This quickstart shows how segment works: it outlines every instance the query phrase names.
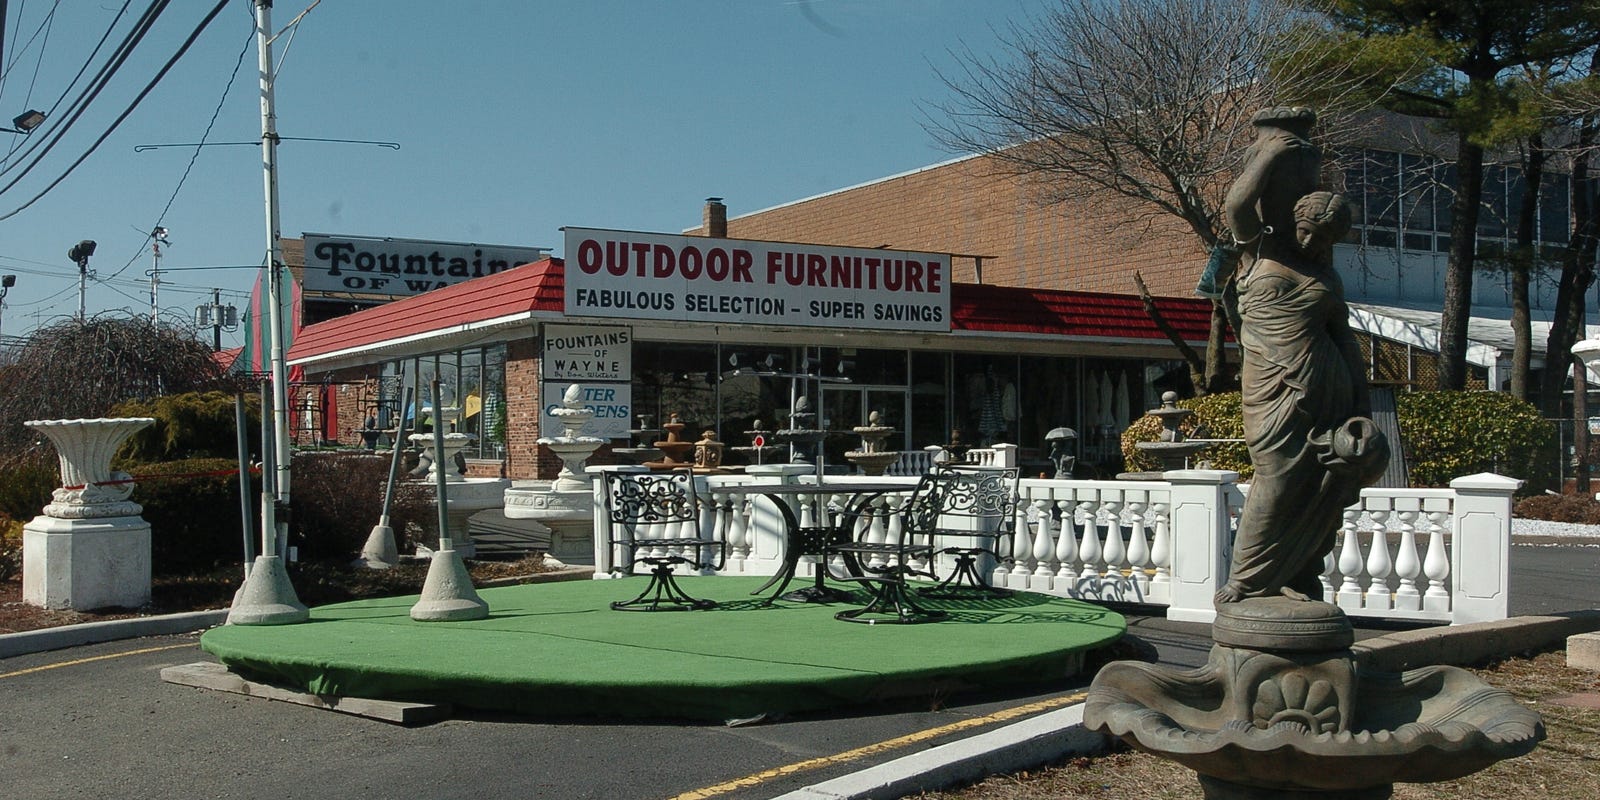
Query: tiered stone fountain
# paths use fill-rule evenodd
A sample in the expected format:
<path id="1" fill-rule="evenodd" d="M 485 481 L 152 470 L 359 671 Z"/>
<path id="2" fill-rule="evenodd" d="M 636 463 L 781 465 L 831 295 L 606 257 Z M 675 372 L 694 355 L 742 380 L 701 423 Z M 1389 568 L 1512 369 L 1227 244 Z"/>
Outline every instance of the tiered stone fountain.
<path id="1" fill-rule="evenodd" d="M 653 441 L 663 433 L 660 429 L 650 426 L 651 416 L 641 415 L 637 417 L 639 427 L 629 430 L 631 446 L 622 448 L 612 448 L 612 454 L 623 461 L 639 464 L 661 459 L 663 455 L 662 451 L 647 442 Z"/>
<path id="2" fill-rule="evenodd" d="M 456 432 L 454 428 L 460 414 L 460 408 L 452 406 L 440 408 L 436 414 L 431 406 L 424 406 L 420 412 L 430 415 L 434 425 L 446 425 L 443 437 L 443 453 L 435 453 L 435 435 L 431 432 L 409 434 L 408 439 L 412 445 L 421 449 L 421 458 L 429 464 L 426 480 L 431 484 L 436 481 L 436 473 L 442 466 L 446 471 L 446 480 L 450 482 L 462 481 L 465 477 L 456 463 L 456 456 L 466 448 L 473 438 L 468 435 Z"/>
<path id="3" fill-rule="evenodd" d="M 666 439 L 654 443 L 654 447 L 661 452 L 662 456 L 659 460 L 645 462 L 644 465 L 654 470 L 670 470 L 692 465 L 691 451 L 695 449 L 695 442 L 681 439 L 682 432 L 687 426 L 675 411 L 663 426 L 666 433 Z"/>
<path id="4" fill-rule="evenodd" d="M 1176 406 L 1178 396 L 1174 391 L 1163 392 L 1161 406 L 1146 413 L 1159 418 L 1163 428 L 1158 441 L 1134 443 L 1135 448 L 1155 456 L 1162 462 L 1162 470 L 1153 472 L 1126 472 L 1118 475 L 1118 479 L 1137 480 L 1160 480 L 1164 471 L 1181 470 L 1187 468 L 1187 458 L 1210 446 L 1208 442 L 1187 441 L 1180 428 L 1182 422 L 1195 412 Z"/>
<path id="5" fill-rule="evenodd" d="M 789 416 L 790 427 L 776 431 L 774 435 L 777 441 L 790 446 L 792 463 L 812 465 L 817 445 L 827 436 L 827 431 L 813 427 L 817 414 L 810 409 L 810 403 L 808 397 L 802 396 L 797 399 Z M 816 462 L 815 466 L 820 470 L 821 464 Z"/>
<path id="6" fill-rule="evenodd" d="M 758 419 L 753 422 L 753 429 L 744 432 L 751 442 L 749 446 L 729 448 L 731 452 L 741 457 L 748 466 L 759 466 L 771 463 L 778 455 L 782 448 L 774 438 L 774 431 L 764 429 L 762 420 Z"/>
<path id="7" fill-rule="evenodd" d="M 417 485 L 425 492 L 436 493 L 438 471 L 442 469 L 445 473 L 448 528 L 454 549 L 462 559 L 476 556 L 476 549 L 470 534 L 468 520 L 474 513 L 501 506 L 503 494 L 511 482 L 502 478 L 466 477 L 457 464 L 457 456 L 473 441 L 471 436 L 453 430 L 461 409 L 454 407 L 442 407 L 437 414 L 433 414 L 434 424 L 447 426 L 443 438 L 442 452 L 435 452 L 435 437 L 432 432 L 411 434 L 407 439 L 423 449 L 422 457 L 430 461 L 427 476 Z M 431 411 L 430 407 L 424 407 L 423 412 Z"/>
<path id="8" fill-rule="evenodd" d="M 582 388 L 575 383 L 564 392 L 562 406 L 552 413 L 563 426 L 563 435 L 538 439 L 539 443 L 551 448 L 563 459 L 563 469 L 555 481 L 518 481 L 503 491 L 504 515 L 510 519 L 532 520 L 548 530 L 551 539 L 546 562 L 585 564 L 594 562 L 593 535 L 593 484 L 586 468 L 586 459 L 604 443 L 603 439 L 582 434 L 595 413 L 581 404 Z"/>
<path id="9" fill-rule="evenodd" d="M 87 610 L 108 607 L 136 608 L 149 603 L 151 583 L 151 526 L 140 517 L 142 506 L 129 500 L 134 486 L 127 474 L 110 470 L 110 459 L 129 436 L 154 422 L 152 418 L 90 419 L 28 421 L 23 425 L 48 437 L 57 449 L 62 484 L 41 514 L 23 527 L 23 599 L 26 603 L 52 609 Z"/>
<path id="10" fill-rule="evenodd" d="M 895 428 L 881 424 L 881 417 L 879 411 L 871 411 L 869 416 L 867 425 L 854 427 L 851 431 L 860 436 L 862 444 L 861 449 L 845 452 L 844 457 L 859 467 L 864 475 L 875 476 L 883 476 L 890 465 L 900 458 L 897 452 L 884 450 L 884 443 L 895 432 Z"/>

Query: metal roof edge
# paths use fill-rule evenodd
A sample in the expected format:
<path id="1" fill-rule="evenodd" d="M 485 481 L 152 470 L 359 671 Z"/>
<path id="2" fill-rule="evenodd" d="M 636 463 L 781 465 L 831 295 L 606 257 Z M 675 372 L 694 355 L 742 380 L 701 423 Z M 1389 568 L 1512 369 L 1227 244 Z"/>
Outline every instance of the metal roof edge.
<path id="1" fill-rule="evenodd" d="M 443 339 L 464 334 L 513 327 L 521 323 L 538 321 L 542 318 L 560 318 L 559 314 L 546 311 L 529 310 L 480 321 L 460 324 L 443 328 L 318 354 L 288 361 L 290 366 L 304 366 L 402 347 L 408 345 Z"/>

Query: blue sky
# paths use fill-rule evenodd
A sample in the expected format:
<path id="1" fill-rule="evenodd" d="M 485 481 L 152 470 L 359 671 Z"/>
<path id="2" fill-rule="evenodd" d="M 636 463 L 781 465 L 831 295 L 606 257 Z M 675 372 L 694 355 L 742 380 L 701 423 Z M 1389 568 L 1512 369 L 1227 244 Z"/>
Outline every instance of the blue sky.
<path id="1" fill-rule="evenodd" d="M 952 51 L 996 52 L 996 30 L 1037 13 L 1047 0 L 596 0 L 549 1 L 325 0 L 278 40 L 277 117 L 280 136 L 395 142 L 399 148 L 286 140 L 279 148 L 282 230 L 286 236 L 315 232 L 560 248 L 563 225 L 673 232 L 699 223 L 703 198 L 720 195 L 736 215 L 946 160 L 922 125 L 923 110 L 948 94 L 934 71 L 956 66 Z M 163 318 L 190 317 L 215 287 L 242 309 L 255 275 L 251 269 L 211 269 L 261 263 L 266 241 L 259 146 L 169 147 L 136 151 L 138 145 L 200 142 L 215 111 L 211 143 L 259 140 L 259 98 L 250 1 L 232 0 L 160 84 L 76 171 L 27 208 L 20 208 L 87 150 L 215 5 L 214 0 L 175 0 L 99 98 L 25 177 L 26 149 L 13 150 L 0 169 L 0 238 L 0 272 L 15 274 L 0 332 L 12 336 L 77 312 L 77 270 L 66 251 L 82 238 L 98 242 L 86 304 L 90 314 L 113 309 L 149 314 L 150 231 L 158 222 L 170 230 L 159 297 Z M 119 10 L 122 0 L 9 0 L 0 102 L 0 125 L 28 108 L 48 109 L 63 93 Z M 0 153 L 27 146 L 67 121 L 60 111 L 29 138 L 0 133 Z M 273 9 L 273 27 L 282 29 L 313 0 L 279 1 Z M 111 37 L 119 41 L 148 2 L 135 0 Z"/>

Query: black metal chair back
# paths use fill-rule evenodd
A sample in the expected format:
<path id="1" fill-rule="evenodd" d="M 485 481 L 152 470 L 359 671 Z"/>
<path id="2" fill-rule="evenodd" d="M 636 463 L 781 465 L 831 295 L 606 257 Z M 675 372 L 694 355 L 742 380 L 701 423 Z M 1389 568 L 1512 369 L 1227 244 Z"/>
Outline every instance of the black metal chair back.
<path id="1" fill-rule="evenodd" d="M 957 597 L 978 594 L 993 596 L 1009 594 L 1008 590 L 993 587 L 978 570 L 979 558 L 987 556 L 998 562 L 1009 561 L 1010 540 L 1014 535 L 1018 496 L 1019 468 L 969 465 L 942 465 L 931 474 L 933 487 L 919 507 L 915 498 L 906 520 L 908 535 L 914 530 L 917 536 L 929 542 L 936 555 L 949 555 L 955 558 L 954 568 L 939 584 L 921 591 L 926 597 Z"/>
<path id="2" fill-rule="evenodd" d="M 651 611 L 707 609 L 716 606 L 714 601 L 693 598 L 683 591 L 674 574 L 680 564 L 694 570 L 721 569 L 726 557 L 726 541 L 700 535 L 700 505 L 693 474 L 688 468 L 666 472 L 640 473 L 605 471 L 605 499 L 610 526 L 609 545 L 617 558 L 613 573 L 632 574 L 635 564 L 651 566 L 651 581 L 635 599 L 611 603 L 613 609 Z"/>

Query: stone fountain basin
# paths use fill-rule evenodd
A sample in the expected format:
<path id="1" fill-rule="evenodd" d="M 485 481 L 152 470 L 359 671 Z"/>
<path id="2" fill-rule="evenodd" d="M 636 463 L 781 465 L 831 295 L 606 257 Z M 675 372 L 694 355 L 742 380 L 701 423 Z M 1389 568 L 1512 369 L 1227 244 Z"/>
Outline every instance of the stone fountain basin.
<path id="1" fill-rule="evenodd" d="M 1233 783 L 1266 788 L 1349 792 L 1397 782 L 1449 781 L 1475 772 L 1501 760 L 1527 754 L 1545 737 L 1541 718 L 1502 690 L 1490 687 L 1470 672 L 1450 666 L 1428 666 L 1396 674 L 1358 669 L 1355 724 L 1351 730 L 1314 734 L 1303 724 L 1288 721 L 1263 729 L 1243 720 L 1228 720 L 1223 661 L 1214 649 L 1210 665 L 1186 672 L 1135 662 L 1116 662 L 1105 667 L 1094 679 L 1084 717 L 1086 727 L 1121 738 L 1131 746 L 1178 762 L 1203 775 Z"/>

